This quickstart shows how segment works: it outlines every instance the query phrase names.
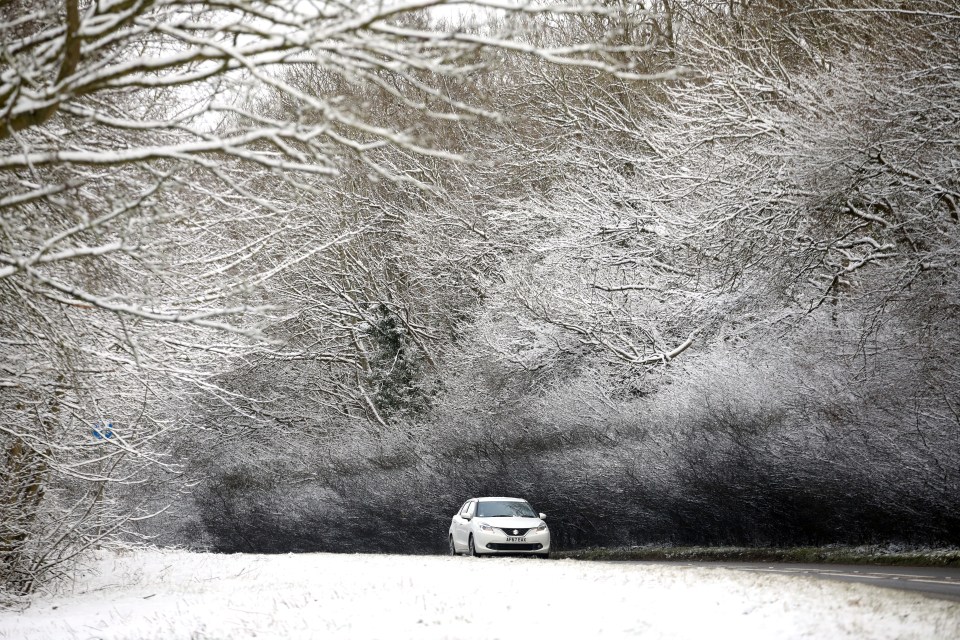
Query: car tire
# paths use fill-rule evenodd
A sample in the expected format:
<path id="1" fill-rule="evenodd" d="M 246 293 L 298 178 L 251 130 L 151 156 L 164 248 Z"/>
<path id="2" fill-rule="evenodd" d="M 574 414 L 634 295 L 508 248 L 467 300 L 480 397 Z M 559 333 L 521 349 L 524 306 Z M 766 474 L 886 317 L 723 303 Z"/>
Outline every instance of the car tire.
<path id="1" fill-rule="evenodd" d="M 468 552 L 470 556 L 475 557 L 481 557 L 481 554 L 478 553 L 475 546 L 474 541 L 472 534 L 471 534 L 468 540 Z"/>
<path id="2" fill-rule="evenodd" d="M 455 546 L 454 540 L 452 535 L 450 536 L 449 537 L 449 551 L 450 555 L 455 556 L 459 555 L 458 554 L 458 553 Z"/>

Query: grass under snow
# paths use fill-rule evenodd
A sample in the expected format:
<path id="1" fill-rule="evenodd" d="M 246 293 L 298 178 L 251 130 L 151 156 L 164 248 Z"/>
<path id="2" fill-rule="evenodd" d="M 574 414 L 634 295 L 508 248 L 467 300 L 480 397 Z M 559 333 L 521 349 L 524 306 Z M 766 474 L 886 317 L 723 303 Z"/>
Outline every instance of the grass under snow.
<path id="1" fill-rule="evenodd" d="M 661 565 L 607 564 L 516 558 L 479 559 L 464 557 L 306 554 L 296 555 L 220 555 L 170 551 L 138 551 L 121 554 L 103 551 L 72 587 L 35 597 L 27 609 L 0 611 L 0 637 L 12 640 L 103 639 L 154 639 L 321 638 L 325 640 L 379 638 L 458 638 L 483 640 L 550 637 L 661 638 L 919 638 L 960 638 L 960 603 L 929 599 L 922 596 L 863 585 L 711 568 Z"/>

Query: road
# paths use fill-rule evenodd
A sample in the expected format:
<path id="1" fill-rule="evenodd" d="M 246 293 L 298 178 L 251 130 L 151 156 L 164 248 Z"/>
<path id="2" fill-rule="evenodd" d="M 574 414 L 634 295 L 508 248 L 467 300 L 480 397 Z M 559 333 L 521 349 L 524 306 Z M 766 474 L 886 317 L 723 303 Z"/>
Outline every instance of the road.
<path id="1" fill-rule="evenodd" d="M 663 564 L 707 568 L 722 568 L 748 572 L 806 576 L 815 578 L 867 584 L 882 587 L 919 592 L 927 596 L 960 602 L 960 568 L 905 567 L 889 566 L 757 563 L 699 562 L 681 562 L 667 563 L 650 561 L 649 564 Z"/>
<path id="2" fill-rule="evenodd" d="M 218 554 L 163 550 L 101 551 L 91 554 L 74 584 L 54 593 L 37 593 L 28 606 L 0 611 L 0 640 L 159 640 L 203 638 L 311 640 L 371 640 L 388 637 L 395 640 L 513 640 L 524 637 L 684 640 L 703 638 L 735 638 L 739 640 L 808 640 L 813 637 L 834 640 L 952 640 L 960 638 L 960 603 L 863 585 L 771 574 L 768 566 L 695 565 L 544 561 L 528 558 L 481 559 L 466 557 L 371 554 Z M 892 577 L 936 580 L 944 574 L 905 570 Z M 855 567 L 851 571 L 889 573 L 876 567 Z M 819 568 L 838 573 L 848 569 L 836 567 Z"/>

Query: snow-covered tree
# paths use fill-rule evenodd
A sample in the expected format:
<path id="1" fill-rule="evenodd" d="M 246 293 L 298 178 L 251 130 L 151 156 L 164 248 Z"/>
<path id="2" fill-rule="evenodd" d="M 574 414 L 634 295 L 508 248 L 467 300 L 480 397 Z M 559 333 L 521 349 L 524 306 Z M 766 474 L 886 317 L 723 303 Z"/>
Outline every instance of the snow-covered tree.
<path id="1" fill-rule="evenodd" d="M 3 221 L 0 242 L 0 390 L 0 444 L 5 451 L 0 509 L 0 557 L 4 584 L 26 592 L 93 543 L 147 512 L 111 508 L 110 487 L 137 485 L 150 465 L 175 476 L 177 462 L 167 455 L 173 440 L 201 439 L 203 429 L 187 411 L 197 394 L 234 412 L 270 400 L 218 380 L 215 363 L 262 355 L 262 341 L 292 313 L 268 293 L 287 275 L 357 238 L 384 216 L 357 211 L 355 218 L 325 217 L 339 188 L 353 179 L 433 190 L 431 177 L 396 159 L 403 156 L 423 164 L 457 161 L 459 154 L 428 134 L 427 125 L 496 117 L 464 89 L 487 50 L 502 50 L 555 64 L 633 76 L 636 72 L 606 56 L 610 42 L 580 40 L 536 47 L 522 36 L 524 15 L 592 13 L 604 8 L 497 2 L 462 3 L 512 12 L 512 32 L 448 27 L 432 19 L 429 9 L 445 2 L 434 0 L 276 2 L 256 0 L 143 2 L 120 0 L 12 1 L 0 6 L 0 215 Z M 366 295 L 369 314 L 407 319 L 382 296 Z M 408 339 L 416 343 L 418 329 L 408 323 Z M 271 358 L 298 356 L 266 350 Z"/>

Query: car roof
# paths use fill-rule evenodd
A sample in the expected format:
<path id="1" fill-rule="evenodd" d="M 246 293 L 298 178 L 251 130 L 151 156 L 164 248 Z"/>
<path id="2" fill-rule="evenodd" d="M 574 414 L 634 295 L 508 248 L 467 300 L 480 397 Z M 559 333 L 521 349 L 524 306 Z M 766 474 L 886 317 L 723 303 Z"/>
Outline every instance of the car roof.
<path id="1" fill-rule="evenodd" d="M 479 501 L 507 501 L 526 502 L 526 500 L 521 498 L 509 497 L 480 497 L 475 499 Z"/>

